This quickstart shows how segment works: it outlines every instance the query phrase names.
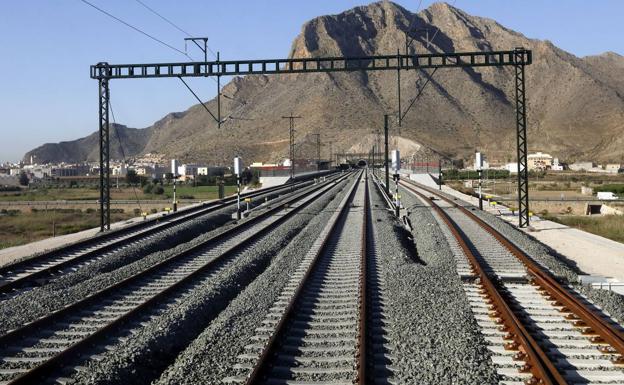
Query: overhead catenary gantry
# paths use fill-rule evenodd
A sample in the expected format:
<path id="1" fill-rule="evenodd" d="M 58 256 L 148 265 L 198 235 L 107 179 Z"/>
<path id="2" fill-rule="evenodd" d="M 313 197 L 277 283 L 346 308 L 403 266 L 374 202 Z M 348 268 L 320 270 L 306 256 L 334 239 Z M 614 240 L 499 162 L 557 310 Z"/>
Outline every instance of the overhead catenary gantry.
<path id="1" fill-rule="evenodd" d="M 516 123 L 518 142 L 518 162 L 519 166 L 518 181 L 520 227 L 528 226 L 528 181 L 526 139 L 526 107 L 524 67 L 532 63 L 532 52 L 522 48 L 507 51 L 440 53 L 366 56 L 362 57 L 330 57 L 253 60 L 188 62 L 139 64 L 111 64 L 103 62 L 91 66 L 90 72 L 91 78 L 98 80 L 100 90 L 99 95 L 100 183 L 100 216 L 101 232 L 110 229 L 110 177 L 109 162 L 110 158 L 109 137 L 109 107 L 110 100 L 109 81 L 115 79 L 228 76 L 284 74 L 295 73 L 318 73 L 413 69 L 428 69 L 511 66 L 515 68 Z"/>

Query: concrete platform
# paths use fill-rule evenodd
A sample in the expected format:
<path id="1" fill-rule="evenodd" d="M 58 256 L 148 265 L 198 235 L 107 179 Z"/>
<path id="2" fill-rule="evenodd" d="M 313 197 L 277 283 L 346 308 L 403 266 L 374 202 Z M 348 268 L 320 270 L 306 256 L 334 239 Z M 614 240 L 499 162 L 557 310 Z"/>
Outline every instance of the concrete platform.
<path id="1" fill-rule="evenodd" d="M 587 274 L 616 279 L 620 282 L 624 282 L 624 244 L 590 233 L 554 222 L 542 219 L 537 216 L 532 216 L 530 222 L 530 228 L 521 230 L 553 249 L 558 253 L 575 262 L 580 270 Z M 500 204 L 490 205 L 484 201 L 484 210 L 503 219 L 518 228 L 518 216 L 513 214 L 508 208 Z M 478 199 L 443 185 L 442 191 L 452 195 L 475 206 L 478 206 Z M 430 174 L 413 174 L 410 179 L 428 186 L 438 188 Z"/>

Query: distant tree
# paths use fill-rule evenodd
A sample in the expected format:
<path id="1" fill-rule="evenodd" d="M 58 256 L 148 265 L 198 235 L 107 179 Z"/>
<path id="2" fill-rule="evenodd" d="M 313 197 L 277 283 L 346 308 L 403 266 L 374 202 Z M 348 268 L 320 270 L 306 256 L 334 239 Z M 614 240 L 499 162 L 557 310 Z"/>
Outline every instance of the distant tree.
<path id="1" fill-rule="evenodd" d="M 126 180 L 128 184 L 139 184 L 140 182 L 140 178 L 137 174 L 135 170 L 129 170 L 127 171 Z"/>
<path id="2" fill-rule="evenodd" d="M 25 172 L 21 172 L 19 178 L 19 184 L 23 186 L 28 186 L 29 182 L 29 179 L 26 173 Z"/>
<path id="3" fill-rule="evenodd" d="M 143 188 L 143 192 L 146 194 L 150 194 L 150 193 L 154 192 L 154 185 L 150 184 L 146 184 Z"/>
<path id="4" fill-rule="evenodd" d="M 156 185 L 152 190 L 153 193 L 159 195 L 165 194 L 164 193 L 164 188 L 160 185 Z"/>

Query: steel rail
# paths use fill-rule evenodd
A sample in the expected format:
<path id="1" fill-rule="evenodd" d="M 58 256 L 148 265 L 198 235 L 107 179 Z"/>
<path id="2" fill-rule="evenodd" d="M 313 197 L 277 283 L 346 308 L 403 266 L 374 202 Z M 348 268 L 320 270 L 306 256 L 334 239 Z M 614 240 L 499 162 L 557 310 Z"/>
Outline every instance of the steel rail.
<path id="1" fill-rule="evenodd" d="M 7 293 L 13 290 L 26 285 L 33 281 L 47 277 L 72 265 L 94 258 L 99 255 L 121 247 L 169 228 L 177 226 L 184 222 L 225 208 L 237 202 L 234 196 L 199 206 L 195 209 L 182 210 L 162 218 L 157 218 L 120 229 L 100 237 L 91 238 L 71 244 L 65 247 L 8 265 L 0 267 L 0 275 L 5 275 L 16 270 L 23 270 L 39 263 L 44 263 L 48 260 L 53 259 L 62 255 L 71 253 L 81 248 L 110 240 L 116 237 L 123 237 L 125 233 L 138 232 L 125 238 L 101 246 L 95 249 L 13 280 L 9 280 L 0 283 L 0 293 Z M 241 196 L 247 198 L 274 193 L 278 191 L 290 189 L 290 185 L 285 186 L 281 185 L 251 192 Z M 142 228 L 148 228 L 142 232 Z M 301 182 L 305 184 L 310 182 Z"/>
<path id="2" fill-rule="evenodd" d="M 13 342 L 28 337 L 64 317 L 82 309 L 86 306 L 106 299 L 110 294 L 122 289 L 132 283 L 170 265 L 178 260 L 201 250 L 219 240 L 224 239 L 238 231 L 246 228 L 284 209 L 290 208 L 290 204 L 319 190 L 326 190 L 317 196 L 299 206 L 289 210 L 269 226 L 263 228 L 238 244 L 223 252 L 216 258 L 207 262 L 202 266 L 180 280 L 174 283 L 146 301 L 107 324 L 101 328 L 55 355 L 51 358 L 10 381 L 9 385 L 25 385 L 36 383 L 63 363 L 76 357 L 81 350 L 92 347 L 100 338 L 110 335 L 114 330 L 140 314 L 146 309 L 190 282 L 222 261 L 233 255 L 280 224 L 330 190 L 336 185 L 337 181 L 333 181 L 323 185 L 320 185 L 314 190 L 299 194 L 285 202 L 247 221 L 240 225 L 227 230 L 211 238 L 180 253 L 166 259 L 149 268 L 86 297 L 63 308 L 8 332 L 0 337 L 0 346 L 9 346 Z M 345 179 L 350 175 L 346 174 L 341 179 Z"/>
<path id="3" fill-rule="evenodd" d="M 303 277 L 299 282 L 295 290 L 286 307 L 286 312 L 282 315 L 277 324 L 275 330 L 262 350 L 258 360 L 245 382 L 245 385 L 259 385 L 264 379 L 270 359 L 278 348 L 278 342 L 280 338 L 284 333 L 287 322 L 295 313 L 297 300 L 303 292 L 305 286 L 316 267 L 318 261 L 325 251 L 341 219 L 348 213 L 349 203 L 353 201 L 362 174 L 360 173 L 351 187 L 338 214 L 334 219 L 324 237 L 321 241 L 321 245 L 316 251 Z"/>
<path id="4" fill-rule="evenodd" d="M 624 334 L 605 321 L 599 314 L 589 308 L 572 294 L 569 290 L 562 286 L 552 274 L 541 266 L 523 251 L 511 242 L 499 232 L 469 210 L 434 190 L 419 185 L 417 186 L 437 196 L 458 208 L 501 243 L 508 251 L 521 261 L 532 277 L 535 283 L 543 289 L 556 301 L 580 319 L 576 323 L 577 328 L 586 326 L 585 334 L 597 333 L 598 337 L 591 337 L 590 341 L 596 343 L 607 342 L 620 356 L 613 361 L 620 364 L 624 362 Z M 404 188 L 407 185 L 403 183 Z"/>
<path id="5" fill-rule="evenodd" d="M 367 246 L 369 237 L 368 227 L 369 215 L 369 202 L 368 179 L 368 171 L 365 171 L 365 183 L 363 211 L 364 217 L 362 226 L 361 245 L 361 271 L 359 279 L 359 326 L 358 330 L 357 361 L 358 376 L 356 380 L 357 384 L 363 385 L 367 383 L 367 318 L 370 312 L 367 297 L 367 266 L 368 250 Z"/>
<path id="6" fill-rule="evenodd" d="M 514 356 L 514 360 L 524 360 L 527 364 L 519 369 L 524 372 L 531 372 L 534 378 L 533 384 L 539 384 L 550 385 L 567 383 L 554 364 L 517 317 L 497 287 L 488 275 L 466 241 L 459 227 L 444 210 L 439 207 L 432 199 L 406 184 L 402 183 L 404 187 L 426 201 L 439 215 L 451 232 L 469 261 L 474 272 L 480 278 L 480 285 L 488 299 L 488 304 L 491 306 L 489 316 L 498 319 L 505 325 L 499 330 L 507 333 L 503 338 L 514 342 L 505 344 L 505 349 L 510 350 L 520 349 L 519 353 Z"/>

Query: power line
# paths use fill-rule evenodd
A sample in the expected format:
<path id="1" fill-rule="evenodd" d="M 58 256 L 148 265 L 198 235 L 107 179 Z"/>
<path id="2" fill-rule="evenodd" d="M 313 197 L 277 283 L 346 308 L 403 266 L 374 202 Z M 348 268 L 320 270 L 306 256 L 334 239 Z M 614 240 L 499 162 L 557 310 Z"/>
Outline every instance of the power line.
<path id="1" fill-rule="evenodd" d="M 421 95 L 426 87 L 430 82 L 435 74 L 438 68 L 435 68 L 429 76 L 423 86 L 420 88 L 418 93 L 414 99 L 413 99 L 403 115 L 401 115 L 401 111 L 399 111 L 399 115 L 400 119 L 403 119 L 407 114 L 410 109 Z M 428 43 L 429 43 L 433 42 L 436 36 L 439 32 L 440 30 L 439 26 L 436 26 L 436 31 L 431 39 Z M 455 7 L 457 0 L 453 0 L 452 7 Z"/>
<path id="2" fill-rule="evenodd" d="M 178 76 L 178 77 L 187 88 L 199 102 L 204 108 L 212 117 L 216 122 L 220 122 L 219 121 L 214 115 L 207 107 L 192 89 L 184 80 L 182 77 Z"/>
<path id="3" fill-rule="evenodd" d="M 184 34 L 189 37 L 193 36 L 188 32 L 177 25 L 169 19 L 164 16 L 140 0 L 134 0 L 137 2 L 141 5 L 160 18 Z M 211 52 L 213 56 L 217 56 L 214 52 L 210 47 L 207 47 L 209 52 Z"/>
<path id="4" fill-rule="evenodd" d="M 144 7 L 165 21 L 178 30 L 184 34 L 185 34 L 190 37 L 190 33 L 187 32 L 167 18 L 162 15 L 150 7 L 140 0 L 134 0 Z"/>
<path id="5" fill-rule="evenodd" d="M 123 20 L 100 8 L 86 0 L 79 0 L 82 2 L 92 7 L 102 13 L 125 25 L 130 28 L 157 42 L 164 46 L 169 48 L 181 54 L 190 58 L 188 54 L 159 39 L 128 23 Z"/>
<path id="6" fill-rule="evenodd" d="M 126 164 L 127 160 L 123 146 L 123 144 L 120 138 L 114 112 L 110 99 L 109 97 L 108 104 L 109 108 L 111 112 L 111 114 L 113 121 L 113 125 L 116 136 L 119 143 L 121 153 L 124 164 Z M 143 212 L 140 201 L 137 194 L 135 186 L 131 184 L 135 198 L 136 201 L 140 211 Z M 99 171 L 102 172 L 102 170 Z"/>

